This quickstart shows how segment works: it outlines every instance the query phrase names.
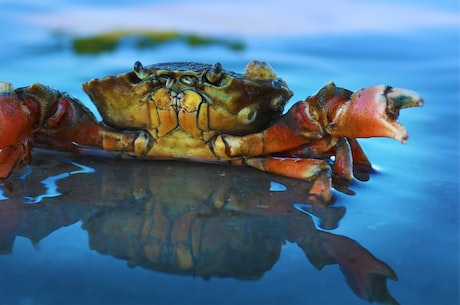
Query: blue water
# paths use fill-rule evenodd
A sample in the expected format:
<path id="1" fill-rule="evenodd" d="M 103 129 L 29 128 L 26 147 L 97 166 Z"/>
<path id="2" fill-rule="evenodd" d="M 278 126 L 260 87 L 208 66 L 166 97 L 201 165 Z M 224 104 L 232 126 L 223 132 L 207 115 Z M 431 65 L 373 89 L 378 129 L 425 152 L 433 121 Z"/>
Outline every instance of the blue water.
<path id="1" fill-rule="evenodd" d="M 288 237 L 295 231 L 283 231 L 292 219 L 270 214 L 255 215 L 246 205 L 264 199 L 259 205 L 282 206 L 268 198 L 283 196 L 286 206 L 301 200 L 297 185 L 287 185 L 286 181 L 265 176 L 249 176 L 265 188 L 253 191 L 244 187 L 253 185 L 245 179 L 245 171 L 217 170 L 218 176 L 227 177 L 216 186 L 196 186 L 194 177 L 201 169 L 180 164 L 120 163 L 98 159 L 82 159 L 38 153 L 32 171 L 17 179 L 3 195 L 0 204 L 0 304 L 364 304 L 347 285 L 337 265 L 326 266 L 320 272 L 308 261 L 300 247 Z M 424 108 L 402 110 L 400 120 L 409 130 L 410 138 L 405 146 L 388 139 L 368 139 L 360 141 L 377 171 L 367 183 L 356 182 L 351 186 L 357 195 L 349 196 L 335 191 L 336 201 L 332 208 L 347 209 L 337 228 L 325 231 L 353 239 L 396 272 L 400 280 L 387 282 L 390 293 L 400 304 L 459 304 L 459 152 L 460 40 L 458 23 L 435 24 L 384 31 L 364 27 L 360 30 L 318 32 L 252 33 L 250 23 L 243 32 L 237 20 L 222 19 L 222 23 L 239 29 L 226 34 L 218 34 L 219 24 L 203 28 L 200 32 L 243 41 L 245 48 L 240 52 L 218 45 L 191 47 L 181 41 L 140 50 L 126 44 L 115 51 L 92 55 L 78 55 L 71 49 L 70 32 L 88 34 L 86 29 L 68 29 L 73 20 L 58 17 L 76 7 L 89 15 L 95 8 L 116 8 L 124 5 L 123 1 L 99 2 L 85 1 L 77 5 L 70 2 L 50 0 L 32 4 L 22 1 L 0 1 L 0 25 L 2 32 L 0 79 L 11 82 L 16 87 L 25 86 L 38 81 L 78 97 L 95 111 L 80 87 L 83 81 L 130 70 L 137 59 L 147 63 L 171 61 L 221 62 L 225 68 L 241 72 L 251 59 L 267 60 L 295 93 L 293 102 L 312 94 L 330 80 L 351 90 L 382 83 L 417 91 L 426 99 Z M 240 218 L 223 214 L 207 218 L 202 227 L 218 228 L 217 219 L 236 228 L 221 237 L 226 243 L 243 248 L 257 241 L 261 261 L 280 250 L 280 257 L 269 264 L 260 279 L 240 280 L 232 276 L 203 279 L 199 274 L 185 275 L 163 270 L 164 264 L 136 263 L 119 253 L 134 246 L 117 247 L 125 242 L 123 232 L 115 230 L 127 222 L 132 228 L 150 219 L 132 206 L 140 206 L 156 215 L 174 205 L 181 206 L 167 214 L 170 220 L 195 209 L 209 210 L 200 197 L 222 189 L 240 204 L 226 208 L 238 211 Z M 445 14 L 447 20 L 453 15 L 459 16 L 458 1 L 391 1 L 395 5 L 406 5 Z M 317 215 L 299 212 L 314 232 L 322 230 Z M 52 25 L 30 18 L 42 14 L 62 21 Z M 241 258 L 240 265 L 247 269 L 257 265 L 250 257 Z M 101 235 L 105 224 L 116 232 L 115 237 Z M 191 15 L 190 28 L 199 32 L 200 23 Z M 294 1 L 294 11 L 312 9 Z M 267 14 L 276 20 L 277 12 L 267 7 Z M 240 238 L 241 231 L 253 232 L 252 240 L 246 235 Z M 270 192 L 270 186 L 279 184 L 281 191 Z M 82 174 L 80 165 L 94 170 Z M 414 15 L 406 18 L 416 20 L 420 11 L 414 10 Z M 181 30 L 188 22 L 177 19 Z M 281 20 L 278 27 L 288 26 L 288 20 Z M 189 191 L 177 199 L 179 189 Z M 212 239 L 211 231 L 204 230 L 206 238 Z M 134 25 L 139 22 L 134 15 L 129 15 Z M 51 177 L 57 178 L 48 184 L 42 182 Z M 145 5 L 145 1 L 136 1 L 132 5 Z M 93 23 L 94 31 L 103 26 Z M 50 187 L 58 188 L 49 196 Z M 183 1 L 173 1 L 179 8 Z M 333 19 L 324 18 L 325 25 Z M 155 173 L 161 168 L 162 177 Z M 204 166 L 201 175 L 209 170 Z"/>

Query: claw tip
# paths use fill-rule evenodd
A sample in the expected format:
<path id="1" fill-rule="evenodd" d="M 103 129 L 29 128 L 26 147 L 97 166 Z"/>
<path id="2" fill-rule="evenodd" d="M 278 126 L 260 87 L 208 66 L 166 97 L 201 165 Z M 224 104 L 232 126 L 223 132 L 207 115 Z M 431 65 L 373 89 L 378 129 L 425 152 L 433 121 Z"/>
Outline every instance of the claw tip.
<path id="1" fill-rule="evenodd" d="M 423 98 L 416 92 L 410 90 L 399 88 L 393 88 L 389 87 L 391 88 L 386 94 L 389 102 L 391 102 L 390 107 L 393 110 L 397 111 L 400 109 L 412 107 L 418 107 L 423 106 L 424 102 Z"/>

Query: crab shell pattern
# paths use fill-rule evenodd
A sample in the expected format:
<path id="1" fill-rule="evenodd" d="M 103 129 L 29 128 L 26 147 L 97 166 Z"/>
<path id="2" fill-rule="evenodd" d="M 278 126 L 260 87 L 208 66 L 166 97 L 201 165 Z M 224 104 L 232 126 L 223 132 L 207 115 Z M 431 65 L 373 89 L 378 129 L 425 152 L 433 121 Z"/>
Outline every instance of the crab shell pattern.
<path id="1" fill-rule="evenodd" d="M 134 71 L 113 77 L 111 76 L 101 79 L 94 79 L 82 85 L 84 90 L 96 105 L 103 118 L 104 123 L 116 129 L 145 130 L 152 139 L 146 140 L 146 148 L 138 154 L 146 157 L 200 159 L 210 161 L 239 159 L 234 157 L 216 154 L 212 142 L 217 134 L 241 135 L 258 132 L 266 128 L 276 119 L 280 117 L 286 103 L 292 95 L 285 82 L 277 78 L 272 69 L 265 63 L 255 62 L 248 65 L 244 75 L 223 70 L 219 63 L 212 65 L 193 63 L 165 63 L 143 67 L 139 61 L 134 64 Z"/>

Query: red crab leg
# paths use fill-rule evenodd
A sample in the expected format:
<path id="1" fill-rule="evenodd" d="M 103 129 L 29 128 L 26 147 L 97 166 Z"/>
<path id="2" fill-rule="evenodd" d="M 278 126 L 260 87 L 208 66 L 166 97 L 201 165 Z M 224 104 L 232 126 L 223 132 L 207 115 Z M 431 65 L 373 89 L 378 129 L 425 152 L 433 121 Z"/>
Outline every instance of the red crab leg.
<path id="1" fill-rule="evenodd" d="M 362 148 L 356 139 L 352 138 L 346 138 L 350 146 L 353 162 L 353 173 L 354 177 L 361 181 L 365 181 L 369 180 L 369 173 L 373 173 L 373 169 L 371 163 L 364 152 Z"/>
<path id="2" fill-rule="evenodd" d="M 14 92 L 11 84 L 6 82 L 0 82 L 0 180 L 7 178 L 16 168 L 30 161 L 30 153 L 29 136 L 34 132 L 34 125 L 37 118 L 37 111 L 27 101 L 23 101 L 18 98 Z"/>
<path id="3" fill-rule="evenodd" d="M 58 102 L 59 105 L 56 111 L 44 124 L 41 129 L 34 134 L 33 141 L 35 146 L 52 149 L 78 152 L 87 150 L 122 151 L 134 151 L 134 144 L 137 134 L 128 132 L 119 132 L 112 130 L 97 122 L 96 119 L 86 113 L 86 109 L 80 107 L 76 100 L 66 97 L 62 97 Z"/>
<path id="4" fill-rule="evenodd" d="M 348 141 L 344 138 L 340 138 L 336 146 L 335 159 L 332 171 L 333 171 L 333 183 L 335 188 L 349 194 L 348 186 L 352 180 L 352 176 L 353 166 L 352 155 Z"/>
<path id="5" fill-rule="evenodd" d="M 296 104 L 278 121 L 267 129 L 257 133 L 242 136 L 224 135 L 217 136 L 213 146 L 215 154 L 222 158 L 229 158 L 243 156 L 249 157 L 281 152 L 295 148 L 320 138 L 323 134 L 320 125 L 309 117 L 308 104 L 302 102 Z"/>
<path id="6" fill-rule="evenodd" d="M 33 84 L 32 86 L 23 88 L 16 89 L 16 93 L 18 98 L 40 109 L 40 117 L 37 121 L 36 126 L 37 130 L 33 133 L 32 138 L 33 145 L 41 148 L 77 152 L 91 150 L 96 151 L 114 151 L 118 152 L 123 151 L 137 153 L 145 152 L 145 147 L 149 142 L 141 132 L 119 131 L 113 130 L 98 122 L 94 116 L 79 100 L 68 95 L 39 84 Z"/>
<path id="7" fill-rule="evenodd" d="M 0 82 L 0 149 L 16 144 L 23 139 L 31 135 L 33 131 L 35 122 L 37 118 L 37 112 L 32 109 L 27 101 L 22 101 L 16 96 L 10 83 Z"/>
<path id="8" fill-rule="evenodd" d="M 287 177 L 312 181 L 312 186 L 309 193 L 316 202 L 318 200 L 323 203 L 328 203 L 332 197 L 331 188 L 330 168 L 326 161 L 314 159 L 289 158 L 275 157 L 262 157 L 260 158 L 249 158 L 244 160 L 244 163 L 260 170 Z"/>
<path id="9" fill-rule="evenodd" d="M 20 145 L 5 147 L 7 148 L 0 149 L 0 182 L 7 178 L 14 170 L 19 168 L 21 165 L 26 164 L 30 162 L 30 148 L 24 145 Z"/>

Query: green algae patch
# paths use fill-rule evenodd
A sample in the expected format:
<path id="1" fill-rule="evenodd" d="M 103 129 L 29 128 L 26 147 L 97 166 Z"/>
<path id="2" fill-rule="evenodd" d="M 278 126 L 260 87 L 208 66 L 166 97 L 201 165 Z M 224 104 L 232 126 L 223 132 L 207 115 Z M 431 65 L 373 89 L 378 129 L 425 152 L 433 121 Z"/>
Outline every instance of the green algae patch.
<path id="1" fill-rule="evenodd" d="M 150 48 L 164 44 L 174 42 L 183 42 L 192 47 L 215 45 L 219 45 L 235 51 L 239 51 L 244 49 L 244 45 L 242 42 L 216 37 L 210 37 L 193 34 L 187 34 L 171 31 L 114 31 L 96 35 L 73 38 L 72 45 L 74 52 L 78 54 L 96 54 L 113 51 L 123 45 L 139 49 Z"/>

